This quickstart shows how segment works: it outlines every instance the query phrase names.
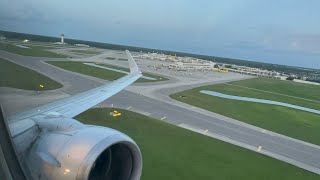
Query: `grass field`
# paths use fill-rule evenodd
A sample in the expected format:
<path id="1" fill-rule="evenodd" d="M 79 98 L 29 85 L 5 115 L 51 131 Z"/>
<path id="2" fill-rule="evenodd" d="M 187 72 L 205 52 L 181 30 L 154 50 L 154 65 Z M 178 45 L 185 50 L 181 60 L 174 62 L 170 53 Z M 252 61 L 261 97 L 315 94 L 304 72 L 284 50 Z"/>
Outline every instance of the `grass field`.
<path id="1" fill-rule="evenodd" d="M 230 83 L 232 84 L 247 87 L 254 88 L 272 92 L 284 94 L 297 97 L 320 101 L 320 86 L 300 83 L 289 81 L 280 80 L 267 78 L 254 78 L 256 79 L 244 80 Z"/>
<path id="2" fill-rule="evenodd" d="M 60 54 L 59 54 L 52 52 L 47 51 L 42 47 L 37 47 L 23 48 L 10 44 L 4 43 L 0 43 L 0 50 L 7 51 L 16 54 L 27 56 L 43 57 L 60 58 L 66 58 L 67 56 Z"/>
<path id="3" fill-rule="evenodd" d="M 117 59 L 120 61 L 128 61 L 128 59 L 122 58 Z"/>
<path id="4" fill-rule="evenodd" d="M 269 180 L 273 179 L 290 180 L 300 180 L 319 179 L 319 175 L 314 174 L 288 164 L 254 152 L 208 137 L 189 131 L 149 117 L 125 110 L 117 110 L 123 114 L 119 117 L 113 117 L 109 115 L 111 109 L 104 108 L 100 109 L 92 109 L 85 112 L 75 118 L 84 123 L 110 127 L 122 131 L 134 139 L 140 147 L 143 157 L 143 167 L 142 180 L 175 180 L 179 179 L 188 180 L 198 180 L 207 179 L 228 180 L 232 179 L 239 180 Z"/>
<path id="5" fill-rule="evenodd" d="M 77 62 L 57 61 L 48 61 L 47 63 L 51 64 L 64 69 L 71 71 L 76 72 L 87 75 L 103 79 L 108 80 L 115 80 L 124 76 L 125 74 L 113 71 L 100 68 L 94 67 L 87 65 L 86 65 L 81 62 Z M 147 76 L 154 77 L 158 79 L 155 81 L 139 78 L 136 82 L 155 82 L 157 81 L 168 80 L 165 78 L 153 75 L 148 74 L 144 74 Z M 114 67 L 117 69 L 126 70 L 125 68 Z"/>
<path id="6" fill-rule="evenodd" d="M 320 145 L 320 116 L 316 114 L 306 112 L 285 107 L 256 103 L 233 100 L 221 98 L 203 94 L 198 91 L 203 90 L 212 90 L 227 94 L 275 100 L 300 105 L 308 105 L 308 107 L 319 108 L 319 103 L 300 99 L 296 99 L 288 100 L 289 98 L 283 95 L 278 95 L 267 92 L 259 91 L 264 90 L 270 91 L 276 89 L 278 93 L 285 93 L 288 95 L 300 95 L 300 98 L 307 98 L 313 95 L 312 94 L 306 95 L 302 94 L 303 88 L 307 94 L 310 89 L 310 93 L 317 93 L 316 91 L 312 91 L 314 87 L 310 85 L 311 87 L 304 89 L 304 84 L 293 83 L 298 87 L 291 87 L 293 82 L 288 82 L 284 81 L 260 78 L 240 81 L 231 83 L 234 85 L 223 84 L 211 85 L 181 92 L 171 95 L 172 98 L 211 111 L 263 128 L 298 139 Z M 245 86 L 251 88 L 259 88 L 260 90 L 251 89 L 240 87 L 238 86 Z M 286 93 L 288 88 L 290 89 L 290 93 Z M 263 85 L 256 85 L 265 82 Z M 259 82 L 260 79 L 263 82 Z M 291 89 L 297 89 L 295 91 Z"/>
<path id="7" fill-rule="evenodd" d="M 80 53 L 81 54 L 86 54 L 95 55 L 102 54 L 100 52 L 89 50 L 71 50 L 70 52 Z"/>
<path id="8" fill-rule="evenodd" d="M 117 58 L 113 57 L 108 57 L 105 59 L 111 60 L 115 60 Z"/>
<path id="9" fill-rule="evenodd" d="M 43 50 L 58 49 L 62 47 L 53 46 L 49 46 L 37 45 L 31 45 L 25 44 L 27 45 L 23 44 L 21 45 L 27 46 L 34 49 Z"/>
<path id="10" fill-rule="evenodd" d="M 231 86 L 225 86 L 224 84 L 218 85 L 212 87 L 215 91 L 228 93 L 229 92 L 236 95 L 247 96 L 258 98 L 262 98 L 271 100 L 287 102 L 288 103 L 302 106 L 316 109 L 320 109 L 320 86 L 300 83 L 267 78 L 254 78 L 256 79 L 245 80 L 228 83 Z"/>
<path id="11" fill-rule="evenodd" d="M 67 48 L 71 48 L 75 46 L 67 45 L 59 45 L 55 44 L 41 45 L 35 44 L 29 43 L 31 44 L 21 44 L 32 48 L 36 48 L 44 50 L 56 49 Z"/>
<path id="12" fill-rule="evenodd" d="M 59 83 L 53 80 L 34 71 L 16 64 L 8 61 L 6 60 L 0 59 L 0 78 L 1 76 L 0 82 L 0 86 L 3 87 L 11 87 L 20 89 L 31 90 L 39 90 L 37 91 L 50 90 L 60 88 L 63 86 Z M 43 85 L 43 88 L 40 87 L 40 85 Z"/>

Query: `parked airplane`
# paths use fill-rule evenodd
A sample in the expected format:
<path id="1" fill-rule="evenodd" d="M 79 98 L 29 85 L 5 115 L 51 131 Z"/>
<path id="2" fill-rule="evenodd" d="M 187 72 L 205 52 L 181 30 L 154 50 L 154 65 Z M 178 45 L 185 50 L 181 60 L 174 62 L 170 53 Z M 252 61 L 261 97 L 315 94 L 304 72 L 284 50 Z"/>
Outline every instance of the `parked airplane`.
<path id="1" fill-rule="evenodd" d="M 96 179 L 106 179 L 133 180 L 140 179 L 142 168 L 142 158 L 140 150 L 136 143 L 128 136 L 116 130 L 104 127 L 83 124 L 72 118 L 90 108 L 98 104 L 112 96 L 131 84 L 142 76 L 141 72 L 128 50 L 126 50 L 130 68 L 129 74 L 117 80 L 97 88 L 38 107 L 29 111 L 19 113 L 9 118 L 8 125 L 18 161 L 26 179 L 46 179 L 73 180 Z"/>

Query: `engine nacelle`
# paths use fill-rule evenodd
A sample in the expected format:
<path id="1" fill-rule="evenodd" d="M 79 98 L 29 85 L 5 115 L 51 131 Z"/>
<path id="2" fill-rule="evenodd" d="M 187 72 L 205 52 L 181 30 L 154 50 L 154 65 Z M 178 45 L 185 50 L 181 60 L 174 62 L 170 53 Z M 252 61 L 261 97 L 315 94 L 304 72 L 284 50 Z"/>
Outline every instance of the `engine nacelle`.
<path id="1" fill-rule="evenodd" d="M 54 118 L 46 121 L 35 121 L 36 125 L 40 130 L 35 141 L 23 153 L 23 164 L 28 170 L 34 179 L 38 179 L 81 180 L 110 179 L 123 180 L 133 180 L 140 179 L 142 168 L 142 158 L 140 150 L 136 143 L 128 136 L 116 130 L 104 127 L 83 125 L 82 123 L 72 119 L 58 119 Z"/>

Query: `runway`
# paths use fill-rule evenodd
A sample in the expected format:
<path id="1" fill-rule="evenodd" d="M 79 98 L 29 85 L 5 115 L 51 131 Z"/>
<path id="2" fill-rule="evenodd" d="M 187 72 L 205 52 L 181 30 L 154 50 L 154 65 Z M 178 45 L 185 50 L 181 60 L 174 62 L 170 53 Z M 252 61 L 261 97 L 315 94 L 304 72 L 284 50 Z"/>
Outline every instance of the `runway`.
<path id="1" fill-rule="evenodd" d="M 101 104 L 99 106 L 111 106 L 111 104 L 116 107 L 127 109 L 141 113 L 175 125 L 219 139 L 272 157 L 316 173 L 320 174 L 320 146 L 310 144 L 259 128 L 210 112 L 179 102 L 169 99 L 165 94 L 173 91 L 166 89 L 159 90 L 150 88 L 146 95 L 139 93 L 144 87 L 135 86 L 128 88 L 130 91 L 126 90 L 119 93 Z M 24 57 L 1 51 L 0 52 L 0 57 L 10 60 L 19 64 L 37 71 L 63 84 L 63 88 L 57 91 L 72 95 L 101 85 L 105 81 L 83 75 L 62 70 L 42 62 L 42 60 L 49 60 L 45 58 Z M 162 94 L 153 94 L 156 92 L 162 92 Z M 27 106 L 27 100 L 25 108 L 32 108 Z"/>

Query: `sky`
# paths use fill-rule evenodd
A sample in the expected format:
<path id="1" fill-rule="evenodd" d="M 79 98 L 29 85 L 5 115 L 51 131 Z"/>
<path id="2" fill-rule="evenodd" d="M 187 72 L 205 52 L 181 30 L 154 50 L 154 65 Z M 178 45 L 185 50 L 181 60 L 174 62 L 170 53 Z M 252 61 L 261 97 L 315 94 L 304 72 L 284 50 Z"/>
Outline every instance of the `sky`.
<path id="1" fill-rule="evenodd" d="M 92 0 L 88 1 L 80 0 L 56 0 L 52 1 L 46 0 L 0 0 L 0 29 L 4 30 L 52 36 L 58 36 L 63 33 L 69 38 L 126 45 L 185 52 L 192 53 L 225 57 L 280 64 L 320 69 L 320 0 L 270 0 L 266 1 L 258 0 L 164 0 Z"/>

